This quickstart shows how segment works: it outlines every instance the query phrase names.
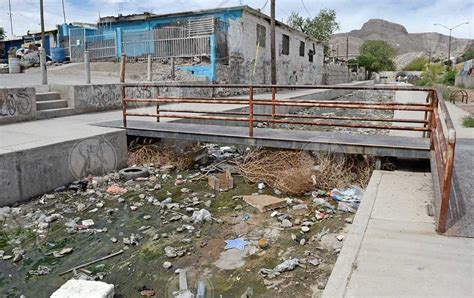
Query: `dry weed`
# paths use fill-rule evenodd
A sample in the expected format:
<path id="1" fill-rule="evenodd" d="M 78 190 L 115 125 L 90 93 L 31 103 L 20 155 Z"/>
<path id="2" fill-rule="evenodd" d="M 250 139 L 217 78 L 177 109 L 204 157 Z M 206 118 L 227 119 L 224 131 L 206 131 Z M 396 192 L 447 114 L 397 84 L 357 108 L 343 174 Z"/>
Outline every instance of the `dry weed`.
<path id="1" fill-rule="evenodd" d="M 129 146 L 128 163 L 130 165 L 141 165 L 153 163 L 155 166 L 174 165 L 179 170 L 185 170 L 190 168 L 194 165 L 194 160 L 192 154 L 186 154 L 184 149 L 179 150 L 174 147 L 151 143 L 139 144 L 134 142 Z M 192 148 L 185 148 L 188 150 Z"/>
<path id="2" fill-rule="evenodd" d="M 246 180 L 250 182 L 263 182 L 268 185 L 285 193 L 294 194 L 304 193 L 313 189 L 313 183 L 311 177 L 314 166 L 314 160 L 308 152 L 302 151 L 280 150 L 256 150 L 248 153 L 242 161 L 237 162 L 237 166 L 239 171 Z"/>
<path id="3" fill-rule="evenodd" d="M 317 153 L 315 156 L 316 170 L 314 174 L 314 185 L 318 188 L 327 190 L 340 187 L 344 187 L 350 184 L 357 184 L 363 187 L 366 187 L 370 178 L 375 165 L 373 158 L 366 156 L 331 153 Z"/>
<path id="4" fill-rule="evenodd" d="M 326 190 L 328 190 L 339 187 L 344 187 L 351 184 L 357 184 L 363 187 L 367 185 L 374 168 L 374 161 L 370 157 L 341 154 L 325 153 L 316 153 L 313 155 L 305 151 L 279 150 L 270 150 L 266 149 L 251 151 L 247 154 L 242 161 L 237 162 L 237 166 L 241 175 L 248 181 L 254 183 L 259 182 L 263 182 L 271 187 L 288 194 L 298 194 L 311 191 L 316 188 Z"/>

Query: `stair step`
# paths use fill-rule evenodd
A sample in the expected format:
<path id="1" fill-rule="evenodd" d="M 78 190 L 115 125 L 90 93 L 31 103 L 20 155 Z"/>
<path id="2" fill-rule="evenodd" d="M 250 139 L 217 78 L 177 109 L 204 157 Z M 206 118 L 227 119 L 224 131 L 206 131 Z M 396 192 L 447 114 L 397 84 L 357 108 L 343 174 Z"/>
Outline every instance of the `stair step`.
<path id="1" fill-rule="evenodd" d="M 59 100 L 61 99 L 60 94 L 57 92 L 43 92 L 41 93 L 36 93 L 36 100 L 37 102 L 42 101 Z"/>
<path id="2" fill-rule="evenodd" d="M 49 100 L 45 101 L 41 101 L 36 103 L 37 111 L 48 110 L 54 109 L 65 108 L 69 105 L 68 104 L 67 100 Z"/>
<path id="3" fill-rule="evenodd" d="M 71 106 L 66 108 L 51 109 L 47 110 L 37 111 L 37 119 L 47 119 L 51 118 L 60 117 L 70 116 L 75 114 L 75 110 Z"/>

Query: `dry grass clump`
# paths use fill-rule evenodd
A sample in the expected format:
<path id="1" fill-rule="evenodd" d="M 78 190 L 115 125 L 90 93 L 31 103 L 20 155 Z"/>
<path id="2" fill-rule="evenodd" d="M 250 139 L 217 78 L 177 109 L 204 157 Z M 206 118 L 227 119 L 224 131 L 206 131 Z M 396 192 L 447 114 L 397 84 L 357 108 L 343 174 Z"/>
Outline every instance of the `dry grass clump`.
<path id="1" fill-rule="evenodd" d="M 350 184 L 357 184 L 365 188 L 369 182 L 372 172 L 375 167 L 375 163 L 374 159 L 368 156 L 339 154 L 335 153 L 319 153 L 314 156 L 316 165 L 316 170 L 313 177 L 315 187 L 326 190 L 340 187 L 344 187 Z"/>
<path id="2" fill-rule="evenodd" d="M 254 183 L 259 182 L 263 182 L 273 188 L 288 194 L 299 194 L 311 191 L 317 189 L 329 190 L 334 188 L 347 186 L 351 184 L 357 184 L 363 187 L 367 185 L 375 165 L 374 161 L 371 157 L 329 153 L 317 153 L 314 155 L 305 151 L 281 150 L 273 150 L 266 149 L 251 151 L 242 160 L 237 162 L 237 166 L 240 173 L 247 181 Z"/>
<path id="3" fill-rule="evenodd" d="M 175 147 L 152 143 L 151 142 L 142 144 L 132 142 L 128 151 L 128 165 L 135 165 L 154 164 L 156 168 L 157 166 L 174 165 L 179 170 L 185 170 L 191 168 L 194 163 L 194 158 L 189 152 L 192 148 L 192 147 L 181 148 L 179 149 Z M 188 154 L 185 154 L 187 150 Z"/>
<path id="4" fill-rule="evenodd" d="M 254 183 L 259 182 L 263 182 L 271 187 L 279 190 L 285 193 L 294 194 L 304 193 L 310 191 L 314 188 L 312 179 L 311 178 L 314 166 L 314 160 L 308 152 L 302 151 L 280 150 L 272 150 L 267 149 L 251 151 L 245 156 L 243 161 L 237 161 L 237 167 L 242 176 L 248 181 Z"/>

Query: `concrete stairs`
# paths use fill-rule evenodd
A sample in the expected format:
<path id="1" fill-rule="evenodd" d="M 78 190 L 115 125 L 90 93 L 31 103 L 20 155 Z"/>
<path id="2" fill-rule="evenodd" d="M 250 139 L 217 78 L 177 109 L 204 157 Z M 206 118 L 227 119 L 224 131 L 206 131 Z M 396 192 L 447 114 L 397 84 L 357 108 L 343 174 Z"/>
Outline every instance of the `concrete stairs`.
<path id="1" fill-rule="evenodd" d="M 37 93 L 36 97 L 37 119 L 46 119 L 50 118 L 59 117 L 69 116 L 74 114 L 74 108 L 68 106 L 68 100 L 63 100 L 58 92 L 43 92 L 41 93 Z"/>

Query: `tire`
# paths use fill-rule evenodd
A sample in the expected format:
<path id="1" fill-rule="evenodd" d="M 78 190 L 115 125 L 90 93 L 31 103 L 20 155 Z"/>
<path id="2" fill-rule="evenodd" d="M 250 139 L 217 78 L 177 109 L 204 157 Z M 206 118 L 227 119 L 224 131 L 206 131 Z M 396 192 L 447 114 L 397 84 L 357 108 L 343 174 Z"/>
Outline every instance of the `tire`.
<path id="1" fill-rule="evenodd" d="M 142 177 L 148 177 L 149 175 L 149 173 L 147 169 L 146 168 L 138 167 L 127 167 L 129 168 L 125 168 L 119 171 L 120 178 L 127 181 L 130 180 Z"/>

